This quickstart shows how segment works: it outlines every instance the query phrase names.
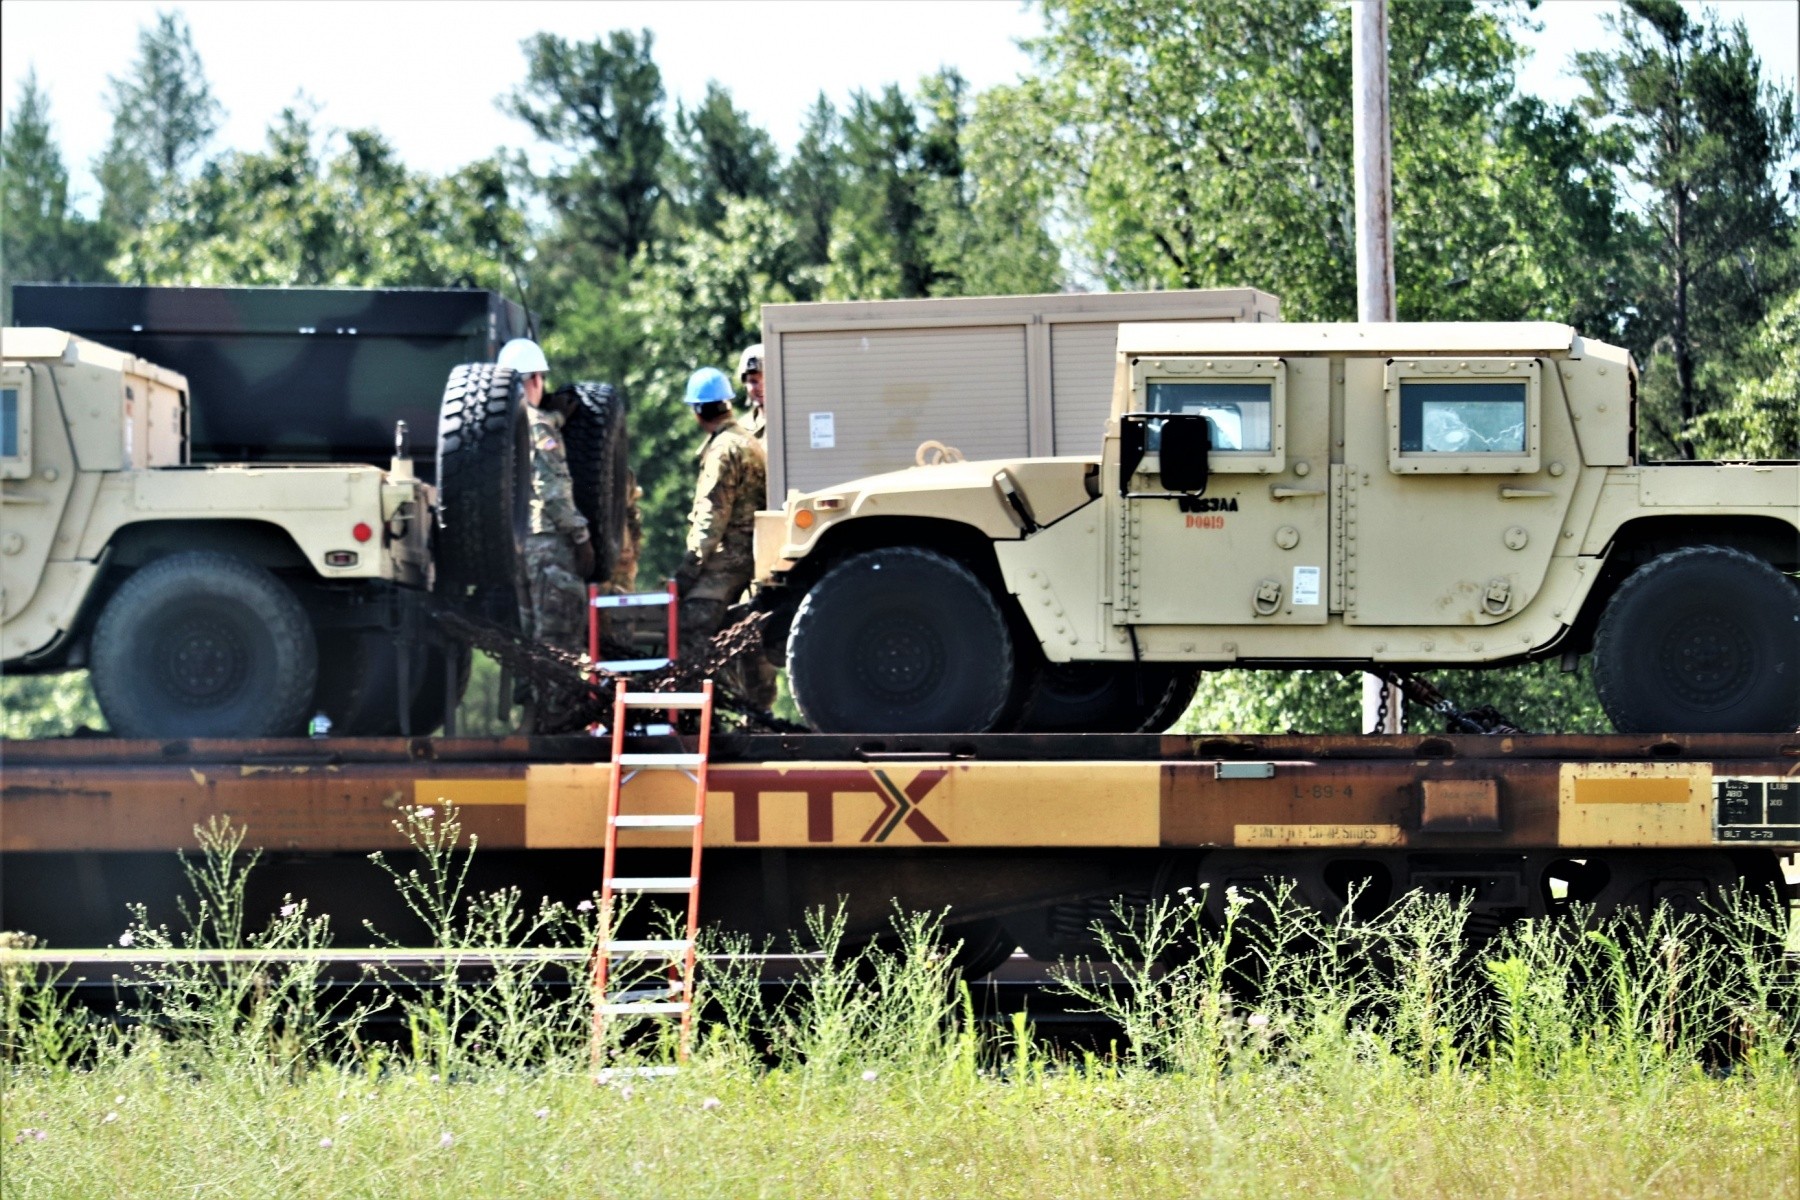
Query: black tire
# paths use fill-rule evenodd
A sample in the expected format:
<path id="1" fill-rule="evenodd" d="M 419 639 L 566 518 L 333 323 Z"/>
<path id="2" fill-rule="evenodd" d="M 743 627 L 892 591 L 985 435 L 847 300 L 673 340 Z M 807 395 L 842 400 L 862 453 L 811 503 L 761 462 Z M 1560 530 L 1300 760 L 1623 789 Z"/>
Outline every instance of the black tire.
<path id="1" fill-rule="evenodd" d="M 612 384 L 577 382 L 561 390 L 574 395 L 563 437 L 577 506 L 590 525 L 596 553 L 595 580 L 610 578 L 623 546 L 629 476 L 627 416 L 624 401 Z"/>
<path id="2" fill-rule="evenodd" d="M 907 732 L 974 733 L 990 730 L 1006 706 L 1013 678 L 1013 646 L 1007 624 L 990 589 L 965 567 L 935 551 L 897 546 L 856 554 L 833 566 L 802 598 L 789 633 L 787 652 L 789 680 L 795 702 L 811 727 L 820 732 L 894 733 Z"/>
<path id="3" fill-rule="evenodd" d="M 91 642 L 91 680 L 111 731 L 121 737 L 262 737 L 295 735 L 304 731 L 316 683 L 317 655 L 313 628 L 297 596 L 270 572 L 243 559 L 209 550 L 170 555 L 138 570 L 111 596 L 97 623 Z"/>
<path id="4" fill-rule="evenodd" d="M 1181 716 L 1197 689 L 1197 673 L 1191 668 L 1165 664 L 1066 663 L 1044 665 L 1036 694 L 1018 726 L 1022 732 L 1100 732 L 1104 733 L 1163 732 Z"/>
<path id="5" fill-rule="evenodd" d="M 508 627 L 518 628 L 522 586 L 521 549 L 527 526 L 530 491 L 529 449 L 520 383 L 514 371 L 487 362 L 456 366 L 450 373 L 440 406 L 437 455 L 440 526 L 437 537 L 439 590 L 466 611 Z"/>
<path id="6" fill-rule="evenodd" d="M 1609 600 L 1596 632 L 1593 676 L 1601 704 L 1617 730 L 1629 733 L 1788 732 L 1800 725 L 1800 589 L 1767 563 L 1736 549 L 1701 545 L 1666 553 L 1634 571 Z"/>

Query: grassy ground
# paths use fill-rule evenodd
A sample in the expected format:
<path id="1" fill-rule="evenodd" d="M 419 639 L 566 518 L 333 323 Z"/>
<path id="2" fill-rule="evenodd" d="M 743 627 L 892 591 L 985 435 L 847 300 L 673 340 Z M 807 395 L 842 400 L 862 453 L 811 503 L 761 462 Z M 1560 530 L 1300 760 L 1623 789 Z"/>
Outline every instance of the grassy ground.
<path id="1" fill-rule="evenodd" d="M 1785 1196 L 1800 1193 L 1800 995 L 1781 966 L 1779 922 L 1767 908 L 1735 902 L 1702 924 L 1670 915 L 1518 925 L 1494 940 L 1471 940 L 1462 909 L 1441 899 L 1409 902 L 1371 921 L 1324 921 L 1287 902 L 1233 895 L 1222 928 L 1208 927 L 1185 899 L 1132 914 L 1106 950 L 1116 973 L 1066 965 L 1059 985 L 1122 1030 L 1117 1044 L 1089 1053 L 1042 1038 L 1021 1017 L 1008 1032 L 975 1023 L 931 918 L 900 918 L 891 950 L 852 950 L 837 919 L 820 913 L 807 935 L 828 957 L 777 997 L 758 985 L 753 959 L 723 960 L 701 981 L 707 1014 L 692 1060 L 675 1078 L 593 1077 L 585 995 L 543 1001 L 539 966 L 504 967 L 490 983 L 394 993 L 379 1001 L 390 1036 L 374 1039 L 370 1013 L 334 1006 L 307 965 L 163 966 L 123 1023 L 87 1023 L 23 968 L 0 966 L 0 1188 L 7 1197 L 218 1196 L 1310 1196 Z M 594 913 L 462 894 L 454 816 L 411 813 L 404 820 L 425 865 L 396 882 L 445 947 L 589 942 Z M 266 930 L 241 929 L 243 863 L 229 832 L 214 829 L 189 935 L 136 926 L 134 947 L 249 945 L 290 952 L 326 942 L 327 925 L 298 901 Z M 606 1062 L 625 1067 L 669 1060 L 668 1039 L 626 1038 L 615 1023 L 602 1044 Z"/>

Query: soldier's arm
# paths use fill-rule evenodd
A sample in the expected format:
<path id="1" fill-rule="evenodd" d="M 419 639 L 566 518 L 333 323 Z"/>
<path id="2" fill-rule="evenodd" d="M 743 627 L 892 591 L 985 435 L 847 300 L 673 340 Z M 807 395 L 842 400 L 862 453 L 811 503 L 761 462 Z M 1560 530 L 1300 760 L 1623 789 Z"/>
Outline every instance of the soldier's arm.
<path id="1" fill-rule="evenodd" d="M 735 497 L 739 488 L 742 469 L 739 452 L 733 447 L 703 462 L 691 516 L 686 549 L 689 557 L 696 565 L 703 566 L 718 549 L 724 537 Z"/>
<path id="2" fill-rule="evenodd" d="M 544 425 L 533 425 L 532 432 L 534 486 L 545 515 L 558 530 L 570 535 L 577 543 L 588 538 L 587 523 L 574 502 L 572 481 L 561 445 L 555 431 Z"/>

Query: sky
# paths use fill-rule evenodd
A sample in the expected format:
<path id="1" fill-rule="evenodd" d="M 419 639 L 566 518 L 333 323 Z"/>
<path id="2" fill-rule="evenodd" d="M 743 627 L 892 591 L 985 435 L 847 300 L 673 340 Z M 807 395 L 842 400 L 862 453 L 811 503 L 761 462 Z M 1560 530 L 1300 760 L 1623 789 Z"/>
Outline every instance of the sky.
<path id="1" fill-rule="evenodd" d="M 90 168 L 110 129 L 108 76 L 123 74 L 135 57 L 138 31 L 161 8 L 179 7 L 187 16 L 209 83 L 227 112 L 212 149 L 259 149 L 271 118 L 302 95 L 316 107 L 319 128 L 377 127 L 413 168 L 441 174 L 501 148 L 528 150 L 541 167 L 546 151 L 533 148 L 523 124 L 503 114 L 494 103 L 524 74 L 523 39 L 540 31 L 586 41 L 618 28 L 649 28 L 670 100 L 694 103 L 714 80 L 787 152 L 798 137 L 805 112 L 822 91 L 840 107 L 852 91 L 898 83 L 908 88 L 942 65 L 957 67 L 977 90 L 1016 79 L 1031 63 L 1018 41 L 1041 31 L 1039 12 L 1014 0 L 593 0 L 577 3 L 540 0 L 336 0 L 182 0 L 6 0 L 0 7 L 0 84 L 9 110 L 25 71 L 34 67 L 51 100 L 51 113 L 80 208 L 91 213 L 98 199 Z M 1526 37 L 1535 54 L 1520 76 L 1523 89 L 1565 103 L 1580 90 L 1565 68 L 1573 51 L 1604 44 L 1603 14 L 1618 8 L 1612 0 L 1547 0 L 1535 13 L 1543 31 Z M 1800 0 L 1720 0 L 1714 8 L 1745 20 L 1770 76 L 1794 84 L 1800 52 Z"/>

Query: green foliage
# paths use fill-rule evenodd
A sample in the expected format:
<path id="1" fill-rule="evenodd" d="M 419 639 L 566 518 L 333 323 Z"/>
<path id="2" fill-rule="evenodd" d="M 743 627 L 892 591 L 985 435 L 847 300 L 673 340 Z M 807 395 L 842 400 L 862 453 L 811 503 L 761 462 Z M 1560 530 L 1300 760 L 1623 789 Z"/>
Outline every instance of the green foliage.
<path id="1" fill-rule="evenodd" d="M 1354 314 L 1354 214 L 1348 9 L 1319 0 L 1209 0 L 1172 5 L 1144 0 L 1048 0 L 1045 35 L 1031 44 L 1040 72 L 1006 96 L 1019 137 L 1055 175 L 1077 230 L 1084 269 L 1113 287 L 1257 286 L 1278 294 L 1290 319 L 1347 319 Z M 1397 299 L 1402 319 L 1509 319 L 1571 314 L 1593 291 L 1589 244 L 1605 241 L 1611 197 L 1574 120 L 1514 96 L 1515 68 L 1522 56 L 1508 10 L 1468 2 L 1396 4 L 1390 29 Z"/>
<path id="2" fill-rule="evenodd" d="M 1704 458 L 1800 459 L 1800 290 L 1774 305 L 1742 350 L 1737 366 L 1738 377 L 1723 407 L 1701 414 L 1695 421 L 1697 451 Z"/>
<path id="3" fill-rule="evenodd" d="M 67 736 L 82 730 L 104 730 L 105 722 L 90 687 L 87 671 L 43 675 L 8 675 L 0 679 L 0 716 L 3 720 L 3 733 L 6 738 L 37 738 Z"/>
<path id="4" fill-rule="evenodd" d="M 20 84 L 17 100 L 0 135 L 0 281 L 94 281 L 106 278 L 104 266 L 109 250 L 103 229 L 74 212 L 69 193 L 69 172 L 54 138 L 47 94 L 39 87 L 35 71 L 28 71 Z M 9 286 L 0 298 L 0 323 L 11 324 L 11 295 Z"/>
<path id="5" fill-rule="evenodd" d="M 1589 92 L 1582 105 L 1591 119 L 1611 122 L 1617 134 L 1608 140 L 1609 155 L 1620 176 L 1646 197 L 1644 220 L 1626 267 L 1636 282 L 1622 332 L 1644 368 L 1639 421 L 1641 441 L 1652 452 L 1694 458 L 1707 431 L 1696 427 L 1702 417 L 1731 403 L 1739 378 L 1736 357 L 1772 305 L 1792 290 L 1800 264 L 1794 252 L 1797 194 L 1792 160 L 1800 145 L 1793 94 L 1768 82 L 1742 21 L 1724 25 L 1714 13 L 1694 17 L 1675 0 L 1629 0 L 1622 15 L 1607 18 L 1619 48 L 1581 52 L 1576 58 Z"/>
<path id="6" fill-rule="evenodd" d="M 383 286 L 505 286 L 503 267 L 524 235 L 524 220 L 511 201 L 501 163 L 481 160 L 440 179 L 405 169 L 381 134 L 354 129 L 339 139 L 317 135 L 307 115 L 289 108 L 271 125 L 265 152 L 227 154 L 210 161 L 164 219 L 151 222 L 117 263 L 122 276 L 152 283 Z"/>
<path id="7" fill-rule="evenodd" d="M 139 30 L 138 56 L 124 77 L 110 77 L 113 126 L 107 147 L 94 166 L 102 191 L 101 221 L 128 246 L 147 219 L 167 214 L 189 167 L 214 135 L 224 112 L 212 95 L 185 18 L 179 11 L 157 13 L 154 24 Z"/>

